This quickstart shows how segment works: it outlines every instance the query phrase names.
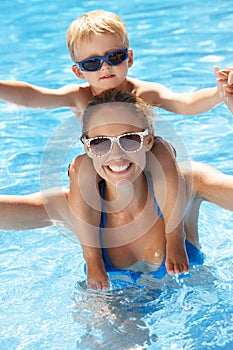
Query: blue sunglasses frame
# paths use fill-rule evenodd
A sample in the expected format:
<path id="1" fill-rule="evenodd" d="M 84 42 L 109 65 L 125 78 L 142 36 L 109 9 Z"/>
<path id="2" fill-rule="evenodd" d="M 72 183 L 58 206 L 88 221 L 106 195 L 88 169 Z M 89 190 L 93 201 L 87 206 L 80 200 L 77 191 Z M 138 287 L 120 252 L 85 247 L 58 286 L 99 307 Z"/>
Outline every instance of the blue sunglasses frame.
<path id="1" fill-rule="evenodd" d="M 90 57 L 78 62 L 75 62 L 76 66 L 82 71 L 87 72 L 94 72 L 100 70 L 105 60 L 109 65 L 114 66 L 119 65 L 127 59 L 128 59 L 128 49 L 117 49 L 119 50 L 114 50 L 103 56 L 94 56 Z M 124 53 L 125 55 L 124 59 L 119 61 L 120 62 L 114 63 L 112 60 L 111 62 L 110 56 L 111 56 L 119 53 Z M 93 68 L 95 69 L 88 69 L 83 66 L 85 65 L 83 64 L 88 63 L 92 64 L 96 62 L 96 67 Z"/>

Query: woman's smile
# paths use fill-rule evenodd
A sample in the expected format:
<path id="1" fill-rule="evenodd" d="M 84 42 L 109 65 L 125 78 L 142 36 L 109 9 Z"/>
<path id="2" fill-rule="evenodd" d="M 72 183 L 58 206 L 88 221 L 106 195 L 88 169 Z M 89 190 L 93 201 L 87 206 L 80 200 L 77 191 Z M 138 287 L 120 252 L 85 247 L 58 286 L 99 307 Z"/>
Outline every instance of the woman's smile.
<path id="1" fill-rule="evenodd" d="M 125 174 L 125 172 L 127 172 L 130 167 L 131 167 L 132 163 L 126 163 L 128 164 L 120 165 L 108 165 L 107 168 L 113 173 L 121 174 Z"/>

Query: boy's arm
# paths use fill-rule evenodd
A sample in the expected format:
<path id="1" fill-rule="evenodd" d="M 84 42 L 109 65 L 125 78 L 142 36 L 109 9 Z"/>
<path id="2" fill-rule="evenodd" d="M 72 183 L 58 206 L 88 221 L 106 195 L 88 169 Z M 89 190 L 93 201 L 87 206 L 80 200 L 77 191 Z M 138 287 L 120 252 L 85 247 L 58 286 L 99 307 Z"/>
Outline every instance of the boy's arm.
<path id="1" fill-rule="evenodd" d="M 166 260 L 165 264 L 169 274 L 185 272 L 189 270 L 189 265 L 184 240 L 185 242 L 185 236 L 183 224 L 183 219 L 186 207 L 186 189 L 184 179 L 180 171 L 174 155 L 174 151 L 169 143 L 159 138 L 157 138 L 148 158 L 147 167 L 152 175 L 154 187 L 155 195 L 161 210 L 162 210 L 165 228 L 166 244 Z"/>
<path id="2" fill-rule="evenodd" d="M 171 90 L 163 84 L 134 80 L 134 83 L 137 95 L 144 99 L 144 100 L 150 104 L 177 114 L 190 115 L 200 114 L 206 112 L 220 103 L 223 102 L 221 90 L 221 85 L 217 82 L 217 86 L 213 87 L 200 89 L 194 92 L 183 93 L 177 93 Z M 216 73 L 216 67 L 214 67 L 215 75 Z"/>
<path id="3" fill-rule="evenodd" d="M 166 99 L 166 94 L 164 100 L 162 101 L 163 105 L 163 108 L 177 114 L 190 115 L 202 114 L 216 106 L 222 102 L 218 90 L 217 86 L 212 88 L 206 88 L 198 90 L 194 92 L 188 93 L 180 93 L 168 92 L 168 99 Z M 164 98 L 164 94 L 162 94 L 161 97 Z"/>
<path id="4" fill-rule="evenodd" d="M 91 161 L 87 155 L 82 155 L 73 160 L 69 168 L 70 185 L 69 204 L 70 206 L 73 229 L 81 244 L 83 249 L 83 255 L 87 265 L 87 286 L 92 289 L 108 289 L 109 287 L 108 277 L 106 273 L 102 257 L 102 253 L 99 238 L 99 231 L 101 207 L 100 197 L 96 189 L 97 181 L 97 175 Z"/>
<path id="5" fill-rule="evenodd" d="M 62 107 L 79 108 L 79 100 L 80 102 L 80 108 L 82 108 L 82 101 L 81 103 L 82 96 L 78 95 L 83 93 L 81 88 L 77 85 L 68 85 L 63 87 L 59 89 L 50 89 L 37 86 L 25 82 L 15 81 L 0 81 L 0 100 L 11 103 L 31 108 L 42 108 L 49 109 Z"/>
<path id="6" fill-rule="evenodd" d="M 139 96 L 149 103 L 158 107 L 169 111 L 174 113 L 186 115 L 192 115 L 204 113 L 217 105 L 222 102 L 219 92 L 217 87 L 201 89 L 197 91 L 188 93 L 178 93 L 174 92 L 165 86 L 161 84 L 151 83 L 146 86 L 140 88 L 140 92 Z"/>

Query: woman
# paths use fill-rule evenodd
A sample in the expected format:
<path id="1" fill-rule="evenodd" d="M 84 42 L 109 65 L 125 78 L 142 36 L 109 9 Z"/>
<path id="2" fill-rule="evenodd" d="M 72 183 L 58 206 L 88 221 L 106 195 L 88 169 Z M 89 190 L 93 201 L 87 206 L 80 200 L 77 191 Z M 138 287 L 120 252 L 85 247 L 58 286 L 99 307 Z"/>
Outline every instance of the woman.
<path id="1" fill-rule="evenodd" d="M 151 175 L 146 168 L 146 162 L 153 144 L 159 141 L 154 136 L 150 111 L 134 95 L 114 90 L 105 92 L 95 97 L 85 110 L 83 116 L 83 133 L 82 138 L 87 156 L 91 159 L 94 168 L 103 180 L 99 185 L 97 196 L 101 196 L 102 204 L 102 214 L 100 226 L 97 231 L 87 219 L 82 207 L 82 201 L 85 201 L 85 191 L 80 180 L 82 172 L 82 165 L 86 158 L 85 154 L 78 157 L 72 163 L 70 174 L 70 190 L 54 189 L 25 196 L 0 196 L 0 215 L 1 229 L 28 229 L 61 224 L 67 227 L 77 235 L 84 249 L 84 258 L 88 256 L 87 263 L 87 275 L 88 287 L 96 289 L 105 289 L 109 287 L 107 271 L 118 269 L 131 271 L 135 274 L 146 272 L 161 278 L 164 272 L 164 260 L 166 253 L 165 229 L 163 217 L 164 201 L 167 176 L 158 162 L 154 159 L 155 168 L 153 176 L 156 180 L 156 184 L 151 183 Z M 198 225 L 198 215 L 201 202 L 206 200 L 233 211 L 233 177 L 222 173 L 209 166 L 192 162 L 191 166 L 181 165 L 181 169 L 185 180 L 187 203 L 183 214 L 184 218 L 184 238 L 189 259 L 192 264 L 199 264 L 203 262 L 203 256 L 199 250 Z M 176 237 L 172 238 L 177 250 L 182 242 L 176 242 Z"/>

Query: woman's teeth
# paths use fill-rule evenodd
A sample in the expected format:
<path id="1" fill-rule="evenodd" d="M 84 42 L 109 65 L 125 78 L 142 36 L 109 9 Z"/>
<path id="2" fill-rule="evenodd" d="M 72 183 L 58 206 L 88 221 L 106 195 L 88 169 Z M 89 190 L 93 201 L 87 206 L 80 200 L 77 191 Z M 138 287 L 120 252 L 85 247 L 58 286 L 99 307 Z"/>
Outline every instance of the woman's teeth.
<path id="1" fill-rule="evenodd" d="M 108 166 L 111 171 L 115 172 L 119 172 L 119 173 L 124 171 L 128 169 L 130 165 L 131 164 L 126 164 L 128 165 L 124 165 L 118 166 L 114 165 Z"/>

